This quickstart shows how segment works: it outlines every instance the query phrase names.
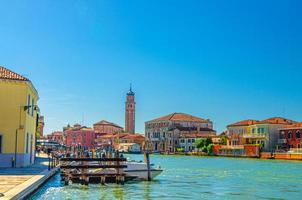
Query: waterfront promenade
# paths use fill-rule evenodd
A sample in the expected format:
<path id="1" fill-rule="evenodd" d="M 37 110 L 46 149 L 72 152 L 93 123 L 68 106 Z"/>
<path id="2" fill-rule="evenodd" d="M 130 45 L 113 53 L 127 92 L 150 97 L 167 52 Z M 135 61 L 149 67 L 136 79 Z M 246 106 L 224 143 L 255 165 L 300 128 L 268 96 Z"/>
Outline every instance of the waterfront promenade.
<path id="1" fill-rule="evenodd" d="M 48 170 L 48 159 L 46 155 L 42 155 L 36 159 L 36 163 L 30 167 L 20 168 L 0 168 L 0 200 L 13 199 L 21 199 L 27 196 L 33 192 L 49 178 L 55 173 L 57 169 L 55 168 L 49 171 Z"/>

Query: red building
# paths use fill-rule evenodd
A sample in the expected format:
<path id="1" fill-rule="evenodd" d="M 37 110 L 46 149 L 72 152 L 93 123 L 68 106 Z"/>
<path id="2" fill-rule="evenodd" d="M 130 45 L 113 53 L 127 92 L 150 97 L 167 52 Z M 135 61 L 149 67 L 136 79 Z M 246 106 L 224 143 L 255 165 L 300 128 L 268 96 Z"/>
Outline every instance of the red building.
<path id="1" fill-rule="evenodd" d="M 88 149 L 94 148 L 95 144 L 95 132 L 93 129 L 82 126 L 77 125 L 73 127 L 71 127 L 64 132 L 64 133 L 66 137 L 66 146 L 69 147 L 76 147 L 80 146 L 85 148 Z"/>
<path id="2" fill-rule="evenodd" d="M 45 124 L 44 120 L 44 116 L 40 116 L 38 120 L 38 125 L 37 129 L 38 127 L 39 138 L 42 138 L 44 134 L 44 128 Z"/>
<path id="3" fill-rule="evenodd" d="M 64 141 L 63 132 L 59 131 L 55 131 L 57 132 L 54 132 L 49 135 L 47 135 L 47 139 L 51 141 L 54 141 L 62 145 L 63 143 L 64 145 Z"/>
<path id="4" fill-rule="evenodd" d="M 279 139 L 278 144 L 279 142 L 279 148 L 283 149 L 288 150 L 292 148 L 302 148 L 302 122 L 293 125 L 285 126 L 284 128 L 280 129 Z"/>

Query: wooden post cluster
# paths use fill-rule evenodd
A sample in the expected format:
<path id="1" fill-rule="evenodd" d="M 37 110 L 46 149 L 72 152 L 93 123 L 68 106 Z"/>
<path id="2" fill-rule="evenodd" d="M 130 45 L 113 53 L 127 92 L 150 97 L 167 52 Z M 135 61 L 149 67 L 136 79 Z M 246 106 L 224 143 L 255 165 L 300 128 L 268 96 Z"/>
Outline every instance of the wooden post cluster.
<path id="1" fill-rule="evenodd" d="M 127 160 L 120 157 L 118 151 L 114 158 L 61 158 L 60 160 L 61 176 L 61 180 L 64 181 L 65 185 L 68 185 L 70 181 L 83 184 L 83 185 L 87 185 L 92 182 L 101 183 L 101 184 L 110 183 L 124 184 L 125 180 L 125 175 L 122 170 L 127 167 L 127 166 L 120 162 L 123 162 Z M 92 170 L 94 169 L 101 169 L 97 172 Z"/>

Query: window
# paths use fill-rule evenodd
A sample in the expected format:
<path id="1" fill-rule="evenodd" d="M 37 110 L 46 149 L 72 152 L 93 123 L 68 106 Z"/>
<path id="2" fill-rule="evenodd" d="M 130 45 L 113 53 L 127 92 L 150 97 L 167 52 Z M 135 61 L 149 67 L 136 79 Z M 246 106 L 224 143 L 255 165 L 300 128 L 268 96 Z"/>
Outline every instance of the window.
<path id="1" fill-rule="evenodd" d="M 253 128 L 252 131 L 253 135 L 255 132 L 255 128 Z"/>
<path id="2" fill-rule="evenodd" d="M 261 131 L 261 129 L 259 127 L 257 131 L 259 134 Z"/>
<path id="3" fill-rule="evenodd" d="M 30 98 L 31 98 L 29 93 L 28 98 L 27 109 L 27 113 L 30 114 L 30 108 L 29 110 L 30 106 Z"/>
<path id="4" fill-rule="evenodd" d="M 195 139 L 192 139 L 192 143 L 195 143 Z"/>
<path id="5" fill-rule="evenodd" d="M 191 143 L 191 139 L 188 139 L 188 143 Z"/>
<path id="6" fill-rule="evenodd" d="M 301 136 L 300 131 L 297 131 L 296 134 L 296 138 L 301 138 Z"/>
<path id="7" fill-rule="evenodd" d="M 2 135 L 0 135 L 0 155 L 2 152 Z"/>
<path id="8" fill-rule="evenodd" d="M 34 116 L 34 99 L 32 99 L 31 113 L 32 116 Z"/>
<path id="9" fill-rule="evenodd" d="M 292 132 L 288 132 L 288 138 L 291 139 L 292 137 Z"/>

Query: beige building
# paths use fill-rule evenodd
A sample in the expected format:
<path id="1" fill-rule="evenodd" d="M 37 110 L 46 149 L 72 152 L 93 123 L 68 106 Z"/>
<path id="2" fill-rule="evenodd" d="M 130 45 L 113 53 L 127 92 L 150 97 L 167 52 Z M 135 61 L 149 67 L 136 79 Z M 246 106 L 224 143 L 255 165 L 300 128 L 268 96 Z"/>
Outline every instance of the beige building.
<path id="1" fill-rule="evenodd" d="M 262 120 L 245 120 L 234 123 L 227 126 L 228 132 L 227 130 L 227 135 L 230 139 L 228 145 L 233 147 L 234 146 L 241 146 L 242 149 L 244 145 L 258 145 L 265 151 L 274 151 L 278 143 L 279 130 L 285 126 L 296 124 L 296 122 L 292 120 L 280 117 L 273 117 L 268 119 Z"/>
<path id="2" fill-rule="evenodd" d="M 183 137 L 188 134 L 201 134 L 207 137 L 211 135 L 215 135 L 217 133 L 213 129 L 213 123 L 208 119 L 204 119 L 190 115 L 182 113 L 172 113 L 172 114 L 165 116 L 146 122 L 145 123 L 145 135 L 147 142 L 148 148 L 156 152 L 175 152 L 180 146 L 179 139 Z"/>
<path id="3" fill-rule="evenodd" d="M 103 120 L 99 122 L 98 122 L 93 125 L 93 127 L 96 133 L 103 134 L 110 134 L 121 133 L 123 132 L 123 128 L 120 126 L 114 123 Z"/>

